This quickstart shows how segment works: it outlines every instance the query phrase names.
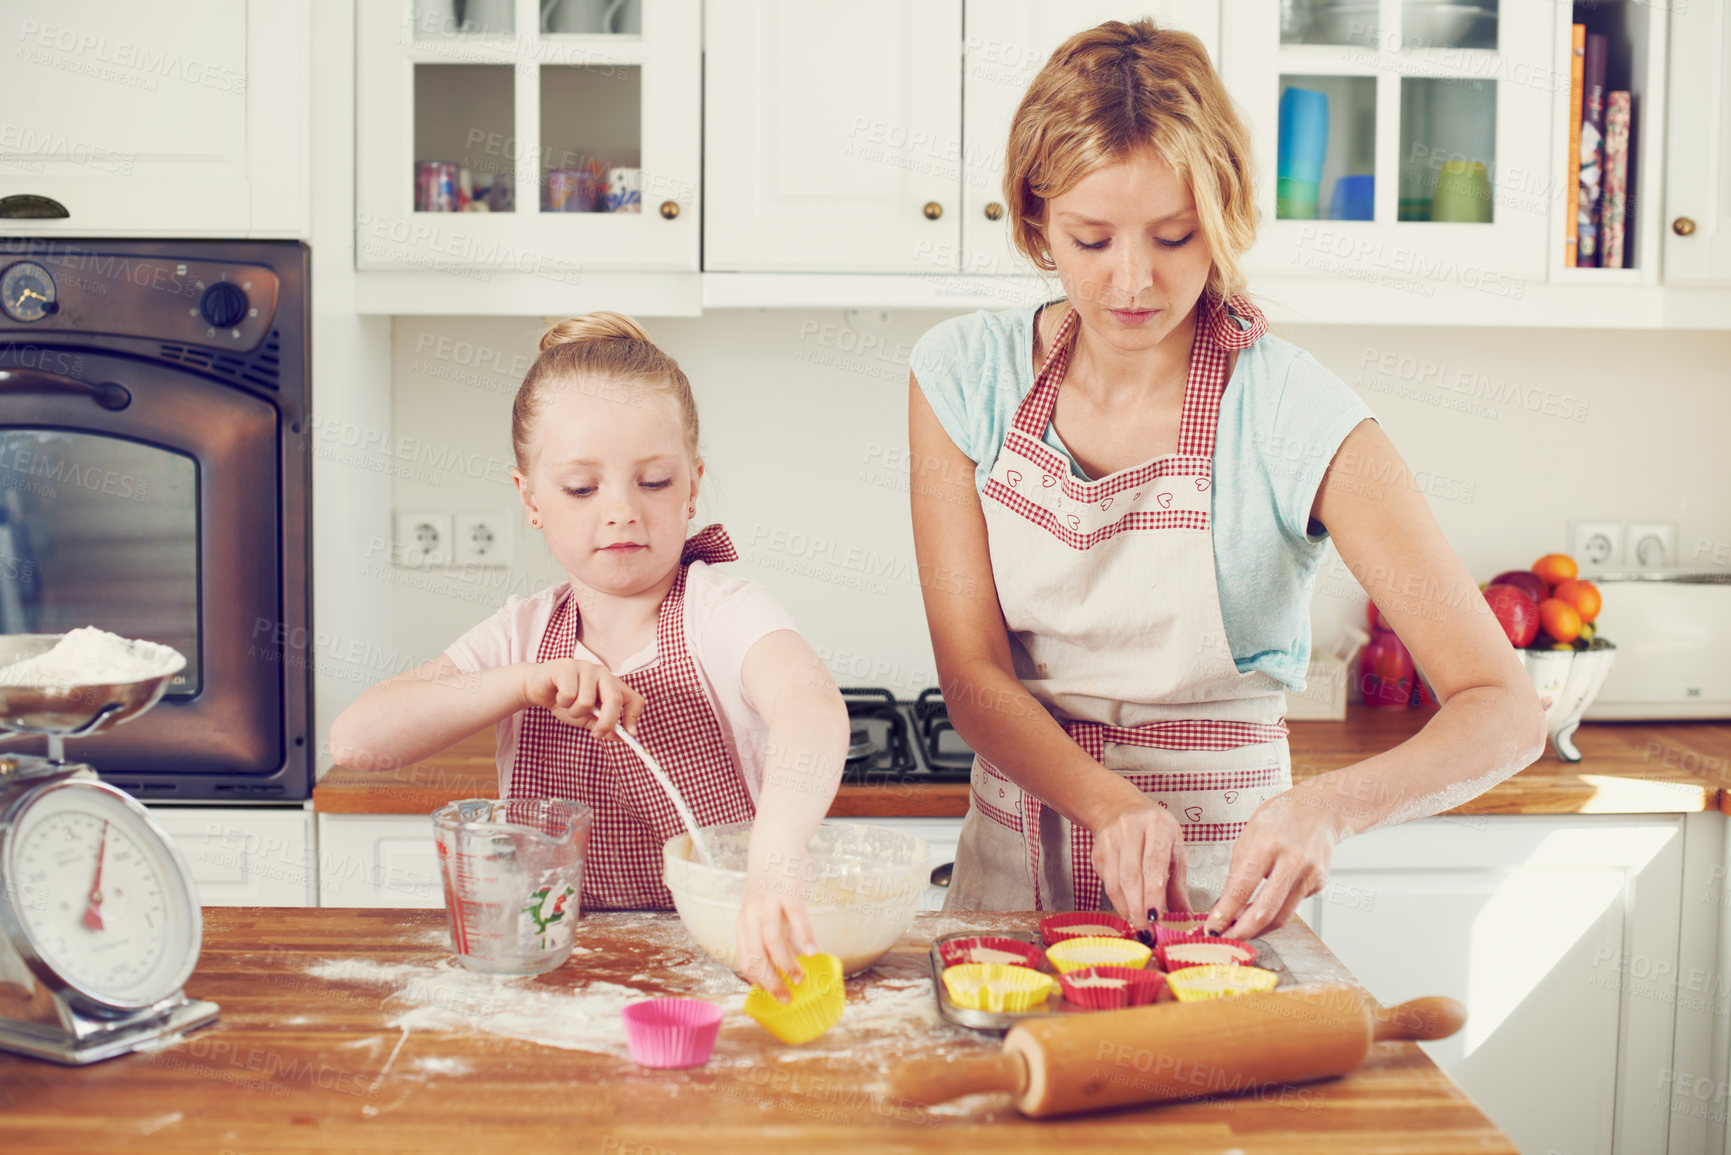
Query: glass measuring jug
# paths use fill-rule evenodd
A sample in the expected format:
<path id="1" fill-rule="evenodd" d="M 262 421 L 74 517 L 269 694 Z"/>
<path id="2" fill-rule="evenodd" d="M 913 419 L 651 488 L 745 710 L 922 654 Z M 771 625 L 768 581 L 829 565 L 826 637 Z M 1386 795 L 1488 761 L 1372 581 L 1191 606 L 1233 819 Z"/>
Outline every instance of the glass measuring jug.
<path id="1" fill-rule="evenodd" d="M 555 799 L 467 799 L 447 804 L 432 814 L 450 932 L 458 959 L 468 969 L 491 974 L 528 975 L 544 973 L 563 964 L 571 953 L 580 898 L 583 866 L 594 812 L 582 803 Z"/>

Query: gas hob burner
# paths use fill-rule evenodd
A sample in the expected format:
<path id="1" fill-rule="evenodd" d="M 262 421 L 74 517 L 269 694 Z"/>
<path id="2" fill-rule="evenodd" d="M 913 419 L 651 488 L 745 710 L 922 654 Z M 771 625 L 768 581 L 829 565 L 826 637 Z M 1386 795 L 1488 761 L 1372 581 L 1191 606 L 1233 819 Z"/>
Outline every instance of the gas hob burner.
<path id="1" fill-rule="evenodd" d="M 919 770 L 908 735 L 908 725 L 892 693 L 882 688 L 842 688 L 842 694 L 850 717 L 851 732 L 843 781 L 850 784 L 866 784 L 892 777 L 897 778 Z"/>
<path id="2" fill-rule="evenodd" d="M 910 708 L 914 723 L 915 737 L 922 759 L 935 775 L 950 777 L 959 774 L 964 781 L 971 770 L 974 755 L 952 724 L 940 689 L 933 687 L 921 692 Z"/>

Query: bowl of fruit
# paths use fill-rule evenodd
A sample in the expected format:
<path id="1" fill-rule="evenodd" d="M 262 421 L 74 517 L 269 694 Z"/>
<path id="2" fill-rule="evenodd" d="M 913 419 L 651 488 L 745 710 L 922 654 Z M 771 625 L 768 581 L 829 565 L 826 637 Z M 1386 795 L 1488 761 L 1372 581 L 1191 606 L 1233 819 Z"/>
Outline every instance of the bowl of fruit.
<path id="1" fill-rule="evenodd" d="M 1543 707 L 1551 743 L 1562 761 L 1580 761 L 1582 756 L 1571 740 L 1584 714 L 1604 682 L 1617 653 L 1614 645 L 1598 635 L 1595 622 L 1602 606 L 1601 594 L 1592 582 L 1580 578 L 1575 560 L 1564 554 L 1546 554 L 1528 570 L 1503 572 L 1482 587 L 1485 600 L 1519 654 Z"/>

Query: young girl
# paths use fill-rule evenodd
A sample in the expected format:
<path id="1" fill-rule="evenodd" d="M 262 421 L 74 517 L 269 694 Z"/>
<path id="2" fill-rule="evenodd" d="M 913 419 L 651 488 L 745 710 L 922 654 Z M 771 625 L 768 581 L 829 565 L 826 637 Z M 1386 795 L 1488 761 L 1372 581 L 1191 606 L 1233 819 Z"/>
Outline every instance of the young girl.
<path id="1" fill-rule="evenodd" d="M 823 665 L 766 588 L 714 567 L 737 556 L 719 524 L 689 535 L 704 466 L 698 451 L 698 418 L 688 378 L 632 319 L 600 311 L 563 322 L 547 332 L 513 406 L 514 479 L 531 526 L 542 532 L 570 581 L 507 604 L 429 663 L 369 689 L 332 724 L 332 756 L 345 764 L 396 764 L 423 759 L 488 724 L 496 727 L 501 796 L 575 798 L 595 810 L 581 899 L 589 909 L 671 909 L 671 897 L 661 882 L 662 843 L 685 829 L 669 801 L 613 728 L 623 726 L 657 759 L 702 825 L 753 819 L 746 896 L 738 918 L 736 970 L 782 998 L 786 992 L 774 968 L 799 978 L 795 955 L 816 949 L 798 889 L 808 842 L 835 794 L 850 732 L 844 703 Z"/>

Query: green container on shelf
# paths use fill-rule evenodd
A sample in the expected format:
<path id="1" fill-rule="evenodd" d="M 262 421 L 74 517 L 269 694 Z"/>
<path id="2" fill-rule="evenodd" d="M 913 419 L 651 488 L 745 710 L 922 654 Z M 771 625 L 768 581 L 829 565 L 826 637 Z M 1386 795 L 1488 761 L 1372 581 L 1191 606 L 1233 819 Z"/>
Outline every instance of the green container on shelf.
<path id="1" fill-rule="evenodd" d="M 1319 218 L 1320 183 L 1281 177 L 1276 182 L 1277 204 L 1277 219 L 1291 219 L 1310 220 Z"/>

